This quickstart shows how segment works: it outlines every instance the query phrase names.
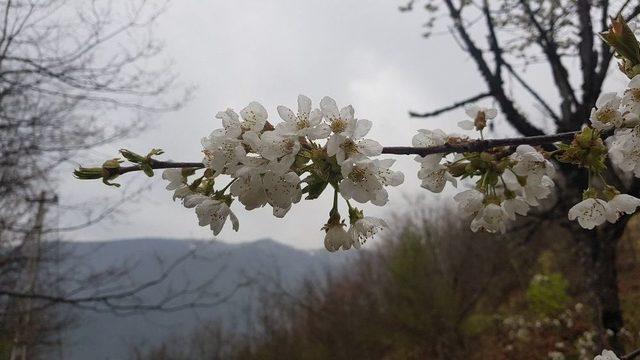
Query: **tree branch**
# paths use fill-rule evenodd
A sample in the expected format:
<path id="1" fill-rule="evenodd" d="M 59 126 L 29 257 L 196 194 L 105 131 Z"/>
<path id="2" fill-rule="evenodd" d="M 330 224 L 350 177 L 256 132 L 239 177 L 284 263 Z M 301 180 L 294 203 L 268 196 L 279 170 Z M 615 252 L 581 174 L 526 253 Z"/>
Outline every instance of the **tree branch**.
<path id="1" fill-rule="evenodd" d="M 424 156 L 432 154 L 442 154 L 472 152 L 480 152 L 490 150 L 497 147 L 514 146 L 526 144 L 534 146 L 552 144 L 557 142 L 568 141 L 573 139 L 577 132 L 566 132 L 555 134 L 513 138 L 468 140 L 450 142 L 443 145 L 428 147 L 394 146 L 383 147 L 382 153 L 396 155 L 417 155 Z M 193 168 L 200 169 L 205 167 L 204 163 L 196 162 L 182 162 L 160 161 L 151 159 L 150 164 L 151 168 L 156 169 L 183 168 Z M 119 175 L 142 170 L 140 165 L 133 165 L 110 169 L 108 170 L 114 175 Z"/>
<path id="2" fill-rule="evenodd" d="M 545 100 L 517 73 L 509 63 L 505 62 L 504 65 L 509 72 L 516 80 L 529 94 L 535 98 L 542 107 L 544 107 L 548 114 L 548 115 L 552 117 L 556 123 L 560 123 L 560 118 Z"/>
<path id="3" fill-rule="evenodd" d="M 450 16 L 453 20 L 455 27 L 467 49 L 467 51 L 478 67 L 479 71 L 489 87 L 491 94 L 500 105 L 502 111 L 511 125 L 524 136 L 544 135 L 543 131 L 534 126 L 522 115 L 513 102 L 507 95 L 504 90 L 502 80 L 495 75 L 490 69 L 484 57 L 482 52 L 471 38 L 464 25 L 460 10 L 456 8 L 451 0 L 445 0 Z"/>
<path id="4" fill-rule="evenodd" d="M 484 98 L 492 96 L 490 92 L 485 92 L 457 102 L 449 106 L 438 109 L 430 112 L 424 113 L 418 113 L 410 111 L 409 114 L 412 117 L 417 117 L 422 118 L 433 117 L 449 111 L 451 111 L 471 103 L 475 102 Z"/>
<path id="5" fill-rule="evenodd" d="M 630 360 L 634 359 L 639 356 L 640 356 L 640 348 L 637 349 L 627 354 L 620 357 L 621 359 L 622 360 Z"/>
<path id="6" fill-rule="evenodd" d="M 567 122 L 571 117 L 571 108 L 573 105 L 577 106 L 578 102 L 576 98 L 575 93 L 569 81 L 569 75 L 567 70 L 562 63 L 557 47 L 556 41 L 549 37 L 549 32 L 545 30 L 538 20 L 528 1 L 524 0 L 519 0 L 520 3 L 531 22 L 538 32 L 537 37 L 537 41 L 544 53 L 552 69 L 552 74 L 562 99 L 562 117 Z"/>

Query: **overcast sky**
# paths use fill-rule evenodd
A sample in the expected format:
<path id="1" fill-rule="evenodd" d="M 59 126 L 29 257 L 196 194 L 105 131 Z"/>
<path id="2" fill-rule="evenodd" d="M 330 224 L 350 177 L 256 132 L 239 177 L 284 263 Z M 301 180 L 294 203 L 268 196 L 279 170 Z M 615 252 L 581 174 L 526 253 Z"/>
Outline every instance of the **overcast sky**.
<path id="1" fill-rule="evenodd" d="M 299 93 L 312 97 L 315 106 L 324 95 L 332 96 L 340 106 L 353 104 L 358 118 L 372 119 L 374 126 L 369 136 L 386 145 L 409 145 L 414 132 L 420 128 L 442 128 L 446 131 L 457 131 L 454 125 L 465 117 L 461 109 L 433 120 L 409 119 L 407 110 L 428 110 L 483 91 L 486 87 L 477 74 L 475 65 L 465 56 L 448 35 L 425 40 L 421 34 L 426 15 L 420 10 L 403 14 L 396 9 L 400 2 L 387 0 L 259 1 L 240 0 L 228 1 L 181 0 L 174 2 L 160 20 L 157 35 L 166 42 L 166 49 L 183 81 L 198 86 L 195 98 L 180 111 L 165 115 L 155 121 L 152 129 L 136 138 L 93 151 L 90 155 L 100 161 L 112 157 L 121 146 L 141 153 L 155 146 L 166 150 L 166 158 L 188 161 L 201 161 L 200 139 L 221 125 L 214 117 L 216 112 L 230 107 L 239 110 L 255 99 L 270 111 L 270 121 L 279 120 L 275 106 L 282 104 L 294 108 Z M 62 205 L 97 197 L 117 197 L 151 181 L 153 186 L 138 202 L 124 205 L 122 215 L 81 231 L 64 235 L 77 240 L 95 240 L 149 236 L 153 237 L 212 238 L 210 229 L 198 227 L 195 213 L 173 201 L 160 178 L 148 179 L 140 173 L 119 179 L 125 188 L 107 188 L 99 182 L 80 182 L 68 176 L 62 182 Z M 274 218 L 269 207 L 248 212 L 237 202 L 232 207 L 240 219 L 240 230 L 236 233 L 227 225 L 218 237 L 222 240 L 235 243 L 267 237 L 300 248 L 322 248 L 323 233 L 319 230 L 326 220 L 332 201 L 325 196 L 315 201 L 303 201 L 295 206 L 283 220 Z M 417 165 L 410 156 L 397 157 L 397 168 L 405 173 L 405 184 L 391 190 L 389 207 L 381 208 L 371 205 L 362 206 L 367 214 L 384 217 L 390 210 L 401 210 L 406 204 L 404 198 L 425 194 L 427 203 L 449 198 L 451 194 L 431 195 L 418 186 Z M 552 91 L 549 84 L 542 84 L 535 74 L 547 69 L 531 68 L 526 75 L 539 85 Z M 537 122 L 542 116 L 533 110 L 528 114 Z M 514 134 L 507 128 L 500 128 L 501 136 Z M 62 218 L 63 226 L 79 219 Z M 531 106 L 529 99 L 522 106 Z"/>

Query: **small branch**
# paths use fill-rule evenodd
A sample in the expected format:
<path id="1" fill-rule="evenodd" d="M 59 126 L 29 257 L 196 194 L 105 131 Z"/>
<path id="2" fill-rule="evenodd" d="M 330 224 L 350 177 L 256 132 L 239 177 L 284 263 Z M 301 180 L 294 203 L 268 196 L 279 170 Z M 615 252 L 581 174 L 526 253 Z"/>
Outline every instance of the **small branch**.
<path id="1" fill-rule="evenodd" d="M 629 360 L 634 359 L 640 355 L 640 348 L 637 349 L 627 354 L 620 357 L 621 360 Z"/>
<path id="2" fill-rule="evenodd" d="M 484 98 L 492 96 L 490 92 L 485 92 L 469 98 L 462 100 L 451 105 L 446 107 L 444 107 L 434 111 L 425 113 L 418 113 L 410 111 L 409 114 L 412 117 L 418 117 L 422 118 L 433 117 L 449 111 L 451 111 Z"/>
<path id="3" fill-rule="evenodd" d="M 154 169 L 182 168 L 204 168 L 204 164 L 199 162 L 181 162 L 159 161 L 151 159 L 151 167 Z M 142 170 L 139 165 L 134 165 L 132 166 L 120 167 L 117 173 L 120 175 L 130 172 Z"/>
<path id="4" fill-rule="evenodd" d="M 541 106 L 545 108 L 549 116 L 551 116 L 557 124 L 560 122 L 560 118 L 550 106 L 542 97 L 539 93 L 538 93 L 522 78 L 518 72 L 514 70 L 510 64 L 505 62 L 504 65 L 509 72 L 528 93 L 536 99 Z"/>
<path id="5" fill-rule="evenodd" d="M 514 138 L 476 140 L 452 144 L 447 143 L 443 145 L 430 147 L 383 147 L 383 154 L 410 155 L 418 155 L 423 156 L 433 154 L 442 154 L 470 152 L 479 152 L 488 150 L 496 147 L 509 146 L 515 146 L 525 144 L 536 146 L 541 145 L 550 144 L 555 142 L 572 140 L 577 132 L 565 132 L 556 134 Z"/>
<path id="6" fill-rule="evenodd" d="M 577 132 L 566 132 L 556 134 L 525 137 L 496 139 L 472 140 L 453 143 L 448 143 L 440 146 L 426 147 L 396 146 L 383 147 L 382 154 L 405 155 L 417 155 L 424 156 L 432 154 L 442 154 L 470 152 L 479 152 L 489 150 L 493 148 L 507 146 L 514 146 L 526 144 L 534 146 L 550 144 L 563 141 L 569 141 L 573 139 Z M 181 162 L 159 161 L 151 159 L 150 165 L 154 169 L 183 168 L 204 168 L 204 164 L 199 162 Z M 115 169 L 110 169 L 115 174 L 120 175 L 131 172 L 143 170 L 138 164 L 131 166 L 125 166 Z"/>

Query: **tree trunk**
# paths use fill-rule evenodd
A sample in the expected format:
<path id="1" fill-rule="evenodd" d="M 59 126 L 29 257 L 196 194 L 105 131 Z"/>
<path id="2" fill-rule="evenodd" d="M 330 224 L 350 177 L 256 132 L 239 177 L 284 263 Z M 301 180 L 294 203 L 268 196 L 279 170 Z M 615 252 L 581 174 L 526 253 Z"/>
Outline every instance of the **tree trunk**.
<path id="1" fill-rule="evenodd" d="M 595 230 L 574 229 L 575 238 L 583 250 L 582 262 L 587 279 L 587 289 L 591 293 L 599 327 L 599 335 L 598 343 L 602 346 L 610 349 L 619 354 L 624 353 L 624 347 L 619 338 L 619 333 L 624 325 L 618 290 L 618 278 L 616 262 L 618 242 L 624 231 L 628 217 L 619 220 L 616 224 L 603 226 L 601 229 Z"/>

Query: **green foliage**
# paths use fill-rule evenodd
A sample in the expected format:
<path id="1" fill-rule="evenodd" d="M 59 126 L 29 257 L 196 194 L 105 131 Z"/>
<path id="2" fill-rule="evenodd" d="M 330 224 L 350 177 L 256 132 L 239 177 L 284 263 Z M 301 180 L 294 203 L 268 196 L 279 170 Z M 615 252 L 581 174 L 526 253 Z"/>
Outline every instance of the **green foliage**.
<path id="1" fill-rule="evenodd" d="M 526 292 L 529 308 L 538 315 L 547 316 L 551 316 L 556 315 L 566 309 L 571 299 L 567 292 L 569 284 L 562 274 L 558 273 L 552 273 L 547 275 L 538 274 L 534 276 Z"/>

